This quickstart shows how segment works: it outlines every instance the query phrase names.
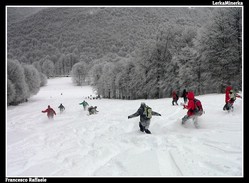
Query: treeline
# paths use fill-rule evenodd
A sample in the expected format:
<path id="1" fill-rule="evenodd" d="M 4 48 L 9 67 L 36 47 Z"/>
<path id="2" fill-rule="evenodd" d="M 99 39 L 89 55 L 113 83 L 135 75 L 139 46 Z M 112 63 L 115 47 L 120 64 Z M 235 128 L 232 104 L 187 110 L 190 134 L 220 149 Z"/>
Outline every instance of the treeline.
<path id="1" fill-rule="evenodd" d="M 107 98 L 129 99 L 170 97 L 172 90 L 193 90 L 197 94 L 202 94 L 216 92 L 224 92 L 225 85 L 233 85 L 237 90 L 242 90 L 242 9 L 238 7 L 192 8 L 119 8 L 102 8 L 51 8 L 45 9 L 21 22 L 14 23 L 8 25 L 8 59 L 18 60 L 22 63 L 29 64 L 35 67 L 37 71 L 49 77 L 64 75 L 72 75 L 73 81 L 76 85 L 82 85 L 87 82 L 93 86 L 100 95 Z"/>
<path id="2" fill-rule="evenodd" d="M 7 105 L 17 105 L 28 100 L 28 98 L 38 93 L 41 86 L 44 86 L 47 82 L 47 77 L 36 69 L 33 65 L 22 64 L 17 60 L 8 59 L 7 64 Z"/>

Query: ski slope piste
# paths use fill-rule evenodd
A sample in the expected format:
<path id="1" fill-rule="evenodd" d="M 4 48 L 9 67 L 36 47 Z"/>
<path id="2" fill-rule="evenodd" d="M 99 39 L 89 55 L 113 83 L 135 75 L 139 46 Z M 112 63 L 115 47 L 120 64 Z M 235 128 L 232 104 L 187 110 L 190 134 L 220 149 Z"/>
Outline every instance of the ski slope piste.
<path id="1" fill-rule="evenodd" d="M 32 97 L 28 101 L 17 106 L 8 106 L 6 111 L 7 115 L 6 122 L 6 176 L 66 177 L 101 177 L 105 176 L 116 177 L 199 177 L 243 177 L 243 100 L 237 99 L 234 104 L 234 111 L 230 113 L 222 110 L 224 103 L 224 94 L 211 94 L 196 96 L 202 103 L 205 113 L 198 119 L 199 129 L 195 128 L 190 119 L 185 126 L 181 126 L 181 119 L 188 111 L 181 106 L 172 106 L 172 98 L 137 100 L 100 99 L 96 100 L 86 99 L 90 106 L 97 106 L 99 113 L 90 116 L 79 104 L 89 95 L 96 95 L 90 86 L 74 86 L 70 77 L 49 79 L 47 85 L 41 88 L 38 94 Z M 150 127 L 151 134 L 139 132 L 139 116 L 128 120 L 127 116 L 136 112 L 142 101 L 163 116 L 152 116 Z M 46 114 L 41 112 L 49 105 L 57 112 L 54 118 L 49 120 Z M 58 107 L 62 103 L 66 109 L 61 114 Z M 178 102 L 184 102 L 181 97 Z"/>

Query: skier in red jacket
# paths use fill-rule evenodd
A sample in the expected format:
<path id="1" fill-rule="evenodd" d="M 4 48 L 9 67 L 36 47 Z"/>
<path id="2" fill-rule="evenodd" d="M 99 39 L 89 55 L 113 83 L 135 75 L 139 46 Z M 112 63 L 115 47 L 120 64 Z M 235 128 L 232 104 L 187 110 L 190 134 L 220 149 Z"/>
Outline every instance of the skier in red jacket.
<path id="1" fill-rule="evenodd" d="M 49 119 L 53 119 L 54 115 L 56 115 L 56 113 L 50 106 L 49 104 L 47 109 L 42 111 L 43 113 L 47 113 L 47 115 Z"/>
<path id="2" fill-rule="evenodd" d="M 190 92 L 192 91 L 188 92 L 187 96 L 188 100 L 188 104 L 187 105 L 183 104 L 182 104 L 184 109 L 188 109 L 187 115 L 185 115 L 182 119 L 182 124 L 186 124 L 185 123 L 188 119 L 193 118 L 193 119 L 196 124 L 195 119 L 194 111 L 195 109 L 194 96 L 194 92 Z"/>

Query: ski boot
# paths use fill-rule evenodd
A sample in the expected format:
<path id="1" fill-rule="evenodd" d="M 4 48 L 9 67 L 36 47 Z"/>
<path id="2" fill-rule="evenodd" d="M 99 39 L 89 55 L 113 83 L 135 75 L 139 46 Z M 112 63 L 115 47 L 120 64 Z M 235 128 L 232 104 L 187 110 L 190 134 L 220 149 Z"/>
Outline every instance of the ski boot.
<path id="1" fill-rule="evenodd" d="M 145 129 L 145 133 L 150 134 L 152 133 L 147 129 Z"/>

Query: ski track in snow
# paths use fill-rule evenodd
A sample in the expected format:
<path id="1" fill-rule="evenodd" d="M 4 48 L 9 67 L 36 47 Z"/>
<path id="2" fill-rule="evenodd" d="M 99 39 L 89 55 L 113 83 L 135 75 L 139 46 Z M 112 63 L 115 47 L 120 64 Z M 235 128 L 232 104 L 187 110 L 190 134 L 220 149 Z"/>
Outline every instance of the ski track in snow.
<path id="1" fill-rule="evenodd" d="M 37 176 L 41 177 L 72 176 L 80 177 L 95 176 L 153 176 L 179 177 L 184 176 L 242 176 L 243 169 L 242 112 L 242 102 L 239 98 L 234 105 L 235 109 L 233 113 L 228 113 L 222 110 L 224 103 L 224 94 L 213 94 L 197 96 L 202 102 L 205 112 L 198 120 L 200 128 L 196 129 L 190 119 L 185 126 L 181 126 L 181 118 L 188 112 L 180 106 L 172 106 L 170 98 L 150 100 L 116 100 L 112 99 L 86 100 L 92 106 L 98 106 L 99 114 L 87 116 L 88 112 L 83 110 L 82 105 L 79 105 L 87 96 L 95 94 L 90 86 L 73 86 L 70 78 L 55 78 L 48 80 L 47 86 L 41 88 L 38 94 L 25 103 L 7 108 L 7 120 L 6 124 L 7 132 L 6 162 L 7 176 Z M 139 117 L 127 120 L 127 116 L 136 112 L 141 102 L 145 102 L 155 111 L 161 113 L 161 117 L 153 116 L 150 127 L 151 135 L 140 132 L 138 127 Z M 46 114 L 40 112 L 46 108 L 48 104 L 58 113 L 53 120 L 48 120 Z M 61 102 L 67 109 L 60 115 L 58 108 Z M 181 97 L 178 102 L 182 101 Z"/>

